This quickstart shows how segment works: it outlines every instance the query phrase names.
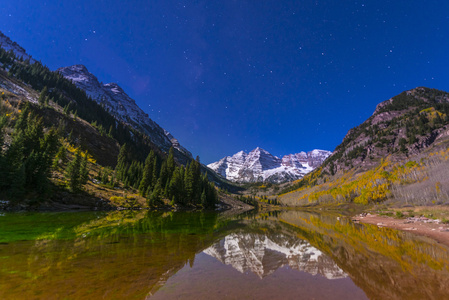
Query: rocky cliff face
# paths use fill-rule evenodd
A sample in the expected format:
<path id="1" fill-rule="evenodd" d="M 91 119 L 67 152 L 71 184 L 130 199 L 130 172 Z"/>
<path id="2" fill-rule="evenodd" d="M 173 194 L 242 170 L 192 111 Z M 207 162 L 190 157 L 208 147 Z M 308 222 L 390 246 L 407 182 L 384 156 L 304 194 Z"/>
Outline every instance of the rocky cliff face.
<path id="1" fill-rule="evenodd" d="M 262 278 L 273 273 L 278 269 L 284 266 L 288 266 L 299 271 L 307 272 L 313 275 L 320 275 L 329 279 L 335 279 L 347 277 L 346 273 L 341 270 L 328 256 L 312 246 L 307 241 L 289 238 L 281 234 L 270 236 L 259 234 L 241 233 L 232 233 L 205 250 L 203 252 L 215 258 L 226 265 L 230 265 L 237 270 L 242 273 L 250 271 Z"/>
<path id="2" fill-rule="evenodd" d="M 401 161 L 419 154 L 430 147 L 441 145 L 449 137 L 449 93 L 424 87 L 418 87 L 402 93 L 378 104 L 372 116 L 358 126 L 348 131 L 341 144 L 337 146 L 332 155 L 323 166 L 323 170 L 331 174 L 357 167 L 368 169 L 378 165 L 379 161 L 388 156 L 393 161 Z"/>
<path id="3" fill-rule="evenodd" d="M 172 146 L 188 158 L 192 157 L 191 153 L 179 144 L 179 142 L 168 132 L 162 128 L 155 122 L 149 118 L 148 114 L 138 107 L 134 100 L 126 94 L 122 88 L 117 83 L 110 83 L 104 84 L 100 83 L 96 77 L 88 71 L 84 65 L 75 65 L 68 67 L 64 67 L 56 70 L 66 78 L 72 81 L 78 87 L 86 92 L 86 94 L 109 110 L 111 114 L 121 121 L 148 135 L 153 143 L 166 152 Z"/>
<path id="4" fill-rule="evenodd" d="M 300 178 L 320 165 L 332 153 L 324 150 L 314 150 L 307 153 L 303 152 L 287 155 L 281 159 L 258 147 L 247 154 L 243 151 L 238 152 L 232 156 L 228 156 L 214 163 L 208 165 L 208 167 L 227 179 L 236 182 L 261 182 L 265 181 L 277 183 L 295 180 Z"/>

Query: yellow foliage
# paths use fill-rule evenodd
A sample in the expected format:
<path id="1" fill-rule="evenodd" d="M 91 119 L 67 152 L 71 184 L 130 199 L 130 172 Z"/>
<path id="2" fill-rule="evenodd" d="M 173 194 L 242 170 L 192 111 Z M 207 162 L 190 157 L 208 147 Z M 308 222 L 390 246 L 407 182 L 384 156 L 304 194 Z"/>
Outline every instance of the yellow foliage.
<path id="1" fill-rule="evenodd" d="M 441 193 L 441 184 L 438 180 L 438 182 L 436 182 L 435 187 L 436 193 L 439 194 Z"/>
<path id="2" fill-rule="evenodd" d="M 364 204 L 381 202 L 387 199 L 391 193 L 390 188 L 393 184 L 407 184 L 424 181 L 428 179 L 425 170 L 425 162 L 418 163 L 412 160 L 404 164 L 392 164 L 388 158 L 380 163 L 377 167 L 371 170 L 355 175 L 353 170 L 347 173 L 331 182 L 322 184 L 318 186 L 312 191 L 303 195 L 299 200 L 307 200 L 310 202 L 314 202 L 327 199 L 332 199 L 340 202 L 343 201 Z M 436 153 L 443 158 L 447 155 L 446 150 Z M 436 186 L 437 194 L 439 186 Z M 304 190 L 304 187 L 299 190 Z"/>
<path id="3" fill-rule="evenodd" d="M 81 151 L 81 155 L 83 158 L 87 156 L 88 161 L 93 164 L 96 164 L 96 160 L 86 151 Z M 73 154 L 77 152 L 80 149 L 69 143 L 66 143 L 66 149 Z"/>
<path id="4" fill-rule="evenodd" d="M 115 202 L 120 202 L 118 203 L 125 201 L 125 198 L 124 197 L 116 196 L 111 196 L 110 199 L 110 201 Z"/>
<path id="5" fill-rule="evenodd" d="M 441 118 L 443 119 L 447 116 L 446 115 L 437 110 L 433 107 L 429 107 L 431 108 L 427 108 L 420 111 L 420 113 L 424 113 L 430 118 L 428 119 L 432 121 L 436 119 L 437 115 Z"/>

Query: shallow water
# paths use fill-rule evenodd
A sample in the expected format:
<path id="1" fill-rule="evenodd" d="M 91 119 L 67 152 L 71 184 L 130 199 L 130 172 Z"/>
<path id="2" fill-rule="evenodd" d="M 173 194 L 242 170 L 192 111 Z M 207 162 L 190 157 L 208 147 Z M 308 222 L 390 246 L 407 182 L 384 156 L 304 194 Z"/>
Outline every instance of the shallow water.
<path id="1" fill-rule="evenodd" d="M 449 297 L 449 249 L 428 239 L 385 228 L 354 223 L 342 216 L 296 211 L 273 212 L 269 214 L 246 214 L 231 218 L 212 213 L 185 213 L 127 212 L 29 213 L 3 213 L 0 217 L 0 299 L 262 299 L 444 299 Z"/>

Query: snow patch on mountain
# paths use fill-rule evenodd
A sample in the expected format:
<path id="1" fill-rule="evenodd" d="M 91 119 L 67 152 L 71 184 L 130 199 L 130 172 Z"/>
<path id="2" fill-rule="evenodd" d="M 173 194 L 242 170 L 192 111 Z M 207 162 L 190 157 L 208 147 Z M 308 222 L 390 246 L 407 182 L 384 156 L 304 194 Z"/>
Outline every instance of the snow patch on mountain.
<path id="1" fill-rule="evenodd" d="M 5 36 L 0 30 L 0 47 L 8 51 L 12 50 L 14 54 L 15 54 L 17 58 L 21 58 L 25 60 L 29 59 L 31 64 L 35 63 L 35 61 L 30 55 L 26 53 L 25 49 L 23 48 L 15 42 L 11 41 L 10 37 Z"/>
<path id="2" fill-rule="evenodd" d="M 236 182 L 260 182 L 267 181 L 277 183 L 296 180 L 301 178 L 306 174 L 310 172 L 321 164 L 326 158 L 332 154 L 330 151 L 322 150 L 317 149 L 309 152 L 302 152 L 295 154 L 285 155 L 282 159 L 275 156 L 263 149 L 258 147 L 248 153 L 241 151 L 232 156 L 228 156 L 216 162 L 209 164 L 208 167 L 227 179 Z"/>
<path id="3" fill-rule="evenodd" d="M 66 78 L 72 81 L 76 86 L 85 91 L 87 95 L 110 111 L 117 119 L 148 135 L 152 142 L 166 152 L 172 146 L 189 158 L 192 158 L 192 154 L 186 149 L 179 144 L 178 140 L 173 137 L 170 133 L 162 128 L 147 115 L 135 102 L 135 100 L 128 96 L 118 84 L 114 83 L 110 83 L 104 84 L 99 82 L 97 78 L 91 73 L 87 69 L 84 65 L 72 65 L 74 66 L 64 67 L 56 70 Z"/>
<path id="4" fill-rule="evenodd" d="M 32 95 L 32 94 L 22 87 L 13 82 L 9 80 L 6 80 L 0 79 L 0 88 L 4 89 L 16 95 L 19 95 L 24 97 L 33 103 L 38 103 L 38 101 L 37 97 Z"/>

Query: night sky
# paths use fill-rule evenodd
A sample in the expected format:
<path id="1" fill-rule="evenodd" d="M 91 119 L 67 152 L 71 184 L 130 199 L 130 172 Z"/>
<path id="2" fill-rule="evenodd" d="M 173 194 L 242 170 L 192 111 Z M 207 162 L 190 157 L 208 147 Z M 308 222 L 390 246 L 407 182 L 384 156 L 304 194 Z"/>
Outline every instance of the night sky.
<path id="1" fill-rule="evenodd" d="M 358 125 L 371 115 L 378 103 L 412 87 L 425 86 L 449 91 L 449 1 L 281 1 L 277 0 L 223 1 L 116 1 L 38 1 L 2 0 L 0 11 L 0 30 L 26 49 L 28 53 L 54 70 L 65 65 L 83 64 L 102 82 L 117 82 L 153 120 L 169 131 L 188 149 L 206 164 L 242 150 L 249 151 L 258 146 L 278 156 L 315 149 L 333 150 L 342 140 L 349 129 Z"/>

